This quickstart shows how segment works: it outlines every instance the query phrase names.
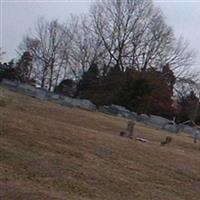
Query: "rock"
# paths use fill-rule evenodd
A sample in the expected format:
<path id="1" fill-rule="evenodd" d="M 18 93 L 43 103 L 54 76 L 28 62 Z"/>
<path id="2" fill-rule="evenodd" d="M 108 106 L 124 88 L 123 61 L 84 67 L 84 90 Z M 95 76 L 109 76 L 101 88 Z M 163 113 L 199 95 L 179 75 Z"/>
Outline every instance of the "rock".
<path id="1" fill-rule="evenodd" d="M 134 138 L 138 141 L 146 143 L 147 141 L 148 143 L 148 140 L 144 138 L 138 137 Z"/>
<path id="2" fill-rule="evenodd" d="M 138 121 L 146 123 L 149 122 L 150 117 L 148 115 L 144 114 L 140 114 L 141 115 L 137 116 L 137 119 Z"/>
<path id="3" fill-rule="evenodd" d="M 51 100 L 54 100 L 56 101 L 60 99 L 60 95 L 52 92 L 46 92 L 46 96 L 49 100 L 53 101 Z"/>
<path id="4" fill-rule="evenodd" d="M 165 130 L 172 133 L 177 133 L 178 125 L 174 124 L 167 124 L 162 128 Z"/>
<path id="5" fill-rule="evenodd" d="M 129 116 L 131 120 L 132 119 L 136 120 L 138 116 L 137 113 L 133 112 L 130 112 Z"/>
<path id="6" fill-rule="evenodd" d="M 131 112 L 129 110 L 122 106 L 111 104 L 111 106 L 110 107 L 115 109 L 119 111 L 120 112 Z"/>
<path id="7" fill-rule="evenodd" d="M 193 134 L 193 137 L 200 140 L 200 131 L 198 130 L 197 129 L 196 133 Z"/>
<path id="8" fill-rule="evenodd" d="M 36 88 L 32 86 L 25 83 L 19 83 L 17 87 L 19 87 L 17 88 L 24 92 L 26 92 L 35 93 L 36 89 Z"/>
<path id="9" fill-rule="evenodd" d="M 72 102 L 71 102 L 74 107 L 77 107 L 89 110 L 91 111 L 96 110 L 96 105 L 89 101 L 90 100 L 80 99 L 72 99 Z"/>
<path id="10" fill-rule="evenodd" d="M 193 138 L 200 139 L 200 130 L 197 128 L 182 124 L 179 124 L 180 128 L 181 131 L 186 133 L 192 136 Z"/>
<path id="11" fill-rule="evenodd" d="M 192 135 L 196 132 L 194 128 L 191 127 L 186 125 L 182 125 L 182 131 L 191 135 Z"/>
<path id="12" fill-rule="evenodd" d="M 149 121 L 154 127 L 158 128 L 162 128 L 171 121 L 167 119 L 159 116 L 153 115 L 151 115 L 150 119 L 149 117 Z"/>
<path id="13" fill-rule="evenodd" d="M 61 104 L 65 106 L 71 107 L 75 106 L 73 104 L 73 99 L 69 97 L 65 96 L 60 96 L 61 101 L 62 103 Z"/>
<path id="14" fill-rule="evenodd" d="M 4 79 L 1 81 L 1 85 L 13 87 L 17 87 L 18 86 L 18 82 L 14 81 L 6 80 L 8 79 Z"/>
<path id="15" fill-rule="evenodd" d="M 115 105 L 112 104 L 111 107 L 112 108 L 116 109 L 118 112 L 118 114 L 117 115 L 121 117 L 130 118 L 131 114 L 131 112 L 127 109 L 126 108 L 121 106 Z"/>
<path id="16" fill-rule="evenodd" d="M 107 114 L 117 116 L 118 115 L 118 111 L 117 108 L 116 108 L 109 106 L 100 106 L 99 109 L 99 111 L 104 113 Z"/>
<path id="17" fill-rule="evenodd" d="M 6 79 L 3 79 L 1 83 L 3 85 L 10 88 L 11 90 L 23 93 L 24 94 L 34 97 L 35 97 L 36 93 L 36 89 L 35 87 L 28 84 L 15 81 L 11 81 Z"/>
<path id="18" fill-rule="evenodd" d="M 98 109 L 99 112 L 102 112 L 106 114 L 110 114 L 107 112 L 107 106 L 103 105 L 105 106 L 99 106 Z"/>
<path id="19" fill-rule="evenodd" d="M 35 98 L 37 98 L 41 100 L 47 100 L 46 91 L 39 89 L 36 88 Z"/>
<path id="20" fill-rule="evenodd" d="M 101 106 L 99 107 L 99 111 L 104 113 L 112 115 L 117 116 L 128 118 L 130 118 L 130 120 L 133 116 L 129 110 L 122 106 L 111 104 L 113 105 L 107 106 Z"/>
<path id="21" fill-rule="evenodd" d="M 79 107 L 84 109 L 91 110 L 91 111 L 96 110 L 96 105 L 89 101 L 90 100 L 80 99 L 75 99 L 65 96 L 61 95 L 51 92 L 44 90 L 40 88 L 36 88 L 32 86 L 25 83 L 23 83 L 15 82 L 4 79 L 3 79 L 1 83 L 1 84 L 9 87 L 16 91 L 18 91 L 26 94 L 39 99 L 43 100 L 47 100 L 63 105 L 72 107 Z"/>

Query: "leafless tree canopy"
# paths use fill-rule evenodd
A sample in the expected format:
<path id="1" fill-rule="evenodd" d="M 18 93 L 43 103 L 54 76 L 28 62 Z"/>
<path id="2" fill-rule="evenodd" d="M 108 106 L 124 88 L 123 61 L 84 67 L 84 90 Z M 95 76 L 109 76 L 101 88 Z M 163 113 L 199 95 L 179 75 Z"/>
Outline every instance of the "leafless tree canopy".
<path id="1" fill-rule="evenodd" d="M 160 68 L 168 63 L 172 68 L 174 70 L 180 73 L 180 68 L 185 71 L 192 63 L 194 54 L 193 52 L 189 50 L 188 46 L 182 39 L 176 40 L 172 30 L 165 22 L 162 14 L 160 10 L 154 7 L 152 1 L 140 0 L 136 0 L 132 1 L 126 0 L 123 1 L 119 0 L 106 1 L 102 0 L 94 4 L 91 10 L 91 13 L 93 28 L 96 33 L 98 38 L 100 38 L 107 53 L 107 58 L 108 66 L 112 66 L 109 64 L 118 65 L 122 69 L 129 67 L 145 71 L 148 67 Z"/>
<path id="2" fill-rule="evenodd" d="M 66 69 L 67 55 L 68 45 L 67 47 L 66 34 L 63 29 L 63 25 L 59 24 L 57 20 L 54 20 L 50 22 L 44 20 L 44 18 L 40 18 L 38 21 L 33 34 L 25 36 L 19 48 L 21 52 L 25 51 L 29 51 L 33 55 L 35 62 L 35 77 L 40 81 L 41 87 L 47 87 L 49 90 L 58 83 L 58 79 L 62 76 Z"/>
<path id="3" fill-rule="evenodd" d="M 194 52 L 190 50 L 188 44 L 181 38 L 177 40 L 174 35 L 172 30 L 165 22 L 162 12 L 154 6 L 152 0 L 100 0 L 93 3 L 88 16 L 72 16 L 65 25 L 62 25 L 55 20 L 48 22 L 41 18 L 38 22 L 33 34 L 25 36 L 20 46 L 20 51 L 29 51 L 34 56 L 36 71 L 35 75 L 40 82 L 42 88 L 47 86 L 49 90 L 54 86 L 62 79 L 72 73 L 75 78 L 79 79 L 82 73 L 87 70 L 92 63 L 97 63 L 101 70 L 102 74 L 106 74 L 111 67 L 117 66 L 123 71 L 127 68 L 132 68 L 136 70 L 145 71 L 149 68 L 159 69 L 168 64 L 178 77 L 186 76 L 189 72 L 194 60 Z"/>

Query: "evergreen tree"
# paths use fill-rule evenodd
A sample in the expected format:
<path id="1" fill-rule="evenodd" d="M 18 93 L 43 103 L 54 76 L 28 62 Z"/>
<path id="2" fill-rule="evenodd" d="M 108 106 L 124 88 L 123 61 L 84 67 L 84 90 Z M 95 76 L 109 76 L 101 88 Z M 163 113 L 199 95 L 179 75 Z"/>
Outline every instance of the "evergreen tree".
<path id="1" fill-rule="evenodd" d="M 11 81 L 17 80 L 16 73 L 15 65 L 14 60 L 9 61 L 11 62 L 5 63 L 0 63 L 0 82 L 4 77 L 4 79 L 13 80 Z"/>
<path id="2" fill-rule="evenodd" d="M 178 118 L 179 122 L 181 122 L 189 120 L 193 120 L 198 123 L 200 123 L 200 106 L 197 105 L 200 104 L 199 100 L 196 95 L 194 91 L 191 91 L 189 94 L 184 96 L 179 99 L 178 103 L 180 106 L 180 110 Z M 196 110 L 197 109 L 199 110 Z"/>
<path id="3" fill-rule="evenodd" d="M 84 98 L 89 99 L 93 101 L 95 101 L 95 96 L 97 93 L 97 92 L 99 85 L 100 71 L 99 73 L 98 65 L 94 63 L 95 64 L 92 64 L 88 70 L 89 71 L 84 72 L 80 81 L 78 82 L 77 87 L 77 96 L 81 97 L 79 98 Z"/>
<path id="4" fill-rule="evenodd" d="M 8 63 L 3 63 L 5 64 L 0 63 L 0 80 L 4 78 L 7 79 L 15 81 L 25 82 L 29 82 L 29 80 L 30 80 L 33 68 L 32 61 L 32 56 L 28 53 L 30 52 L 24 52 L 24 53 L 17 63 L 14 63 L 14 60 L 12 60 Z"/>
<path id="5" fill-rule="evenodd" d="M 67 80 L 63 80 L 59 85 L 55 87 L 54 92 L 60 94 L 66 95 L 67 96 L 74 97 L 76 88 L 76 84 L 75 81 L 74 81 L 70 79 L 65 79 Z"/>
<path id="6" fill-rule="evenodd" d="M 32 74 L 33 66 L 33 58 L 29 52 L 24 52 L 20 59 L 19 60 L 16 65 L 16 75 L 18 80 L 22 82 L 28 82 L 28 80 L 30 80 Z"/>
<path id="7" fill-rule="evenodd" d="M 101 87 L 102 87 L 101 94 L 101 105 L 106 104 L 117 104 L 118 102 L 118 97 L 123 85 L 125 76 L 124 71 L 123 73 L 117 64 L 115 67 L 111 68 L 110 69 L 107 75 L 108 76 L 103 77 Z"/>
<path id="8" fill-rule="evenodd" d="M 165 117 L 172 118 L 174 112 L 172 106 L 173 100 L 172 102 L 173 89 L 175 81 L 175 78 L 172 71 L 168 68 L 164 68 L 166 70 L 161 72 L 154 69 L 149 69 L 145 72 L 134 70 L 127 70 L 124 83 L 122 88 L 118 96 L 117 100 L 117 104 L 122 105 L 138 113 L 143 113 L 160 115 Z M 168 73 L 168 77 L 165 76 L 166 73 Z"/>

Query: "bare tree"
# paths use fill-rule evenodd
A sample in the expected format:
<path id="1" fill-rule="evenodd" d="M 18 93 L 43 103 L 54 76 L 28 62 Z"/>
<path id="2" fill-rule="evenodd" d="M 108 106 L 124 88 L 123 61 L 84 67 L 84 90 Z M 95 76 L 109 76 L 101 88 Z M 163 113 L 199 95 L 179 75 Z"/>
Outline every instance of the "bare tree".
<path id="1" fill-rule="evenodd" d="M 92 4 L 89 15 L 85 16 L 72 16 L 65 25 L 59 24 L 56 20 L 48 22 L 41 18 L 38 22 L 34 34 L 25 36 L 20 48 L 21 51 L 30 51 L 34 58 L 36 67 L 36 76 L 40 83 L 41 87 L 47 86 L 50 91 L 53 86 L 57 85 L 60 80 L 72 74 L 76 79 L 80 79 L 81 75 L 85 71 L 94 63 L 98 64 L 103 75 L 109 71 L 110 67 L 117 66 L 123 71 L 128 68 L 133 68 L 140 71 L 146 71 L 148 68 L 161 69 L 168 64 L 175 73 L 176 76 L 182 78 L 188 76 L 192 77 L 194 74 L 191 73 L 190 68 L 194 60 L 194 52 L 190 50 L 188 44 L 181 38 L 177 40 L 174 35 L 172 29 L 166 24 L 162 13 L 158 8 L 154 7 L 152 0 L 99 0 Z"/>
<path id="2" fill-rule="evenodd" d="M 37 80 L 39 80 L 41 88 L 47 87 L 50 91 L 53 86 L 57 83 L 62 71 L 62 68 L 66 63 L 67 54 L 65 46 L 66 44 L 65 35 L 65 31 L 63 31 L 63 25 L 59 24 L 57 20 L 55 20 L 48 22 L 44 18 L 40 18 L 37 23 L 35 29 L 34 34 L 28 35 L 25 37 L 20 45 L 19 50 L 20 52 L 29 51 L 32 55 L 34 59 L 36 67 L 36 73 L 35 75 Z"/>
<path id="3" fill-rule="evenodd" d="M 93 26 L 93 30 L 101 40 L 107 53 L 107 66 L 116 65 L 120 67 L 123 70 L 128 67 L 134 68 L 138 70 L 146 71 L 146 69 L 150 67 L 157 68 L 161 68 L 168 63 L 174 71 L 179 72 L 187 70 L 192 63 L 194 53 L 190 51 L 183 39 L 176 40 L 172 30 L 165 22 L 162 13 L 159 9 L 154 7 L 152 1 L 140 0 L 101 0 L 93 4 L 91 11 L 91 18 Z"/>
<path id="4" fill-rule="evenodd" d="M 70 67 L 74 75 L 77 79 L 79 79 L 83 72 L 87 71 L 92 64 L 95 63 L 101 63 L 104 58 L 103 56 L 105 51 L 102 45 L 102 43 L 101 39 L 97 37 L 97 36 L 94 32 L 92 27 L 91 20 L 87 17 L 89 16 L 72 16 L 69 20 L 70 23 L 67 23 L 67 27 L 66 31 L 67 35 L 71 40 L 71 48 L 69 51 L 69 59 Z"/>

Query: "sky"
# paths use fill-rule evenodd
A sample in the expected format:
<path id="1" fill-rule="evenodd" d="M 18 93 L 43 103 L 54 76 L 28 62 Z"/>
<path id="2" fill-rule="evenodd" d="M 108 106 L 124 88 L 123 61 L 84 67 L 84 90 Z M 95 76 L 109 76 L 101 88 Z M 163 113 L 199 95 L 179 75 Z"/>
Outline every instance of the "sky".
<path id="1" fill-rule="evenodd" d="M 33 30 L 36 22 L 39 17 L 43 16 L 48 19 L 57 19 L 61 22 L 65 22 L 70 14 L 76 14 L 87 13 L 89 9 L 91 2 L 96 0 L 0 0 L 1 7 L 0 12 L 0 46 L 7 52 L 3 59 L 6 61 L 17 57 L 16 50 L 23 36 L 32 28 Z M 192 49 L 194 49 L 197 53 L 197 62 L 194 68 L 198 67 L 200 69 L 200 11 L 200 0 L 154 0 L 155 5 L 159 7 L 162 11 L 166 19 L 167 24 L 173 27 L 175 33 L 178 38 L 181 35 L 188 41 Z"/>

